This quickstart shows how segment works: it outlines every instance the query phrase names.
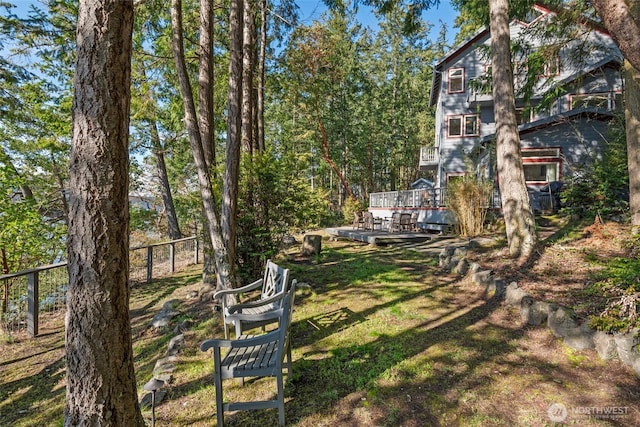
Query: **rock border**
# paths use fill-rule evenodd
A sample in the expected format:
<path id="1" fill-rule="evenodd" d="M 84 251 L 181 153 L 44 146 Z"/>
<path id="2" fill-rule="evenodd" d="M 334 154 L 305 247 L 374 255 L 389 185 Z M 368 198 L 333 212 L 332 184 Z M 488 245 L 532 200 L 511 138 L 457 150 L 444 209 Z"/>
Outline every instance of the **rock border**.
<path id="1" fill-rule="evenodd" d="M 589 326 L 586 320 L 578 317 L 573 310 L 557 304 L 541 301 L 537 301 L 529 295 L 514 281 L 505 286 L 503 279 L 496 277 L 492 270 L 482 270 L 479 264 L 475 263 L 470 265 L 466 259 L 468 247 L 444 247 L 439 256 L 439 266 L 443 272 L 456 274 L 460 276 L 469 276 L 472 282 L 485 288 L 485 293 L 494 292 L 496 296 L 503 297 L 506 305 L 518 309 L 523 322 L 531 326 L 546 326 L 555 337 L 561 338 L 568 347 L 576 350 L 595 349 L 600 358 L 605 361 L 619 359 L 623 364 L 632 368 L 636 374 L 640 377 L 640 327 L 625 333 L 608 333 L 601 331 L 597 331 Z"/>
<path id="2" fill-rule="evenodd" d="M 172 299 L 164 302 L 160 311 L 153 316 L 149 326 L 165 333 L 165 335 L 173 335 L 168 343 L 164 357 L 157 359 L 155 363 L 150 381 L 154 379 L 163 382 L 165 386 L 171 383 L 178 359 L 177 355 L 186 344 L 185 339 L 184 332 L 190 328 L 193 323 L 191 319 L 186 319 L 179 323 L 172 329 L 169 328 L 175 318 L 182 314 L 178 309 L 182 302 L 180 299 Z M 143 395 L 140 401 L 141 408 L 151 408 L 153 397 L 154 392 L 150 392 Z M 157 405 L 163 400 L 166 395 L 166 390 L 158 389 L 155 393 L 155 405 Z M 187 295 L 186 299 L 194 299 L 199 297 L 199 293 L 196 290 Z"/>

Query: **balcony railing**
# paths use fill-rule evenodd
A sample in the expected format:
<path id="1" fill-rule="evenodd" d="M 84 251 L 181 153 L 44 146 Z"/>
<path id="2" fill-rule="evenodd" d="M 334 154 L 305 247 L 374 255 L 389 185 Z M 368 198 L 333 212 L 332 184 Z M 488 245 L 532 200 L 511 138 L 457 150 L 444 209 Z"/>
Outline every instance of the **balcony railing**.
<path id="1" fill-rule="evenodd" d="M 436 147 L 421 147 L 420 152 L 420 156 L 419 165 L 423 167 L 430 166 L 437 166 L 438 162 L 438 152 Z"/>

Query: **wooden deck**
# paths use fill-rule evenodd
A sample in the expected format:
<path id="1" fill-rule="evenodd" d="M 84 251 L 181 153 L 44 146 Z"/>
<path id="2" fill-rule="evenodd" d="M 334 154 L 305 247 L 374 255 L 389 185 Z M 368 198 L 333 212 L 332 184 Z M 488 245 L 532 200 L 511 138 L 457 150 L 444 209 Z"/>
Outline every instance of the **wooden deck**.
<path id="1" fill-rule="evenodd" d="M 390 232 L 382 230 L 367 231 L 363 230 L 357 230 L 350 226 L 327 228 L 327 233 L 332 236 L 346 238 L 371 244 L 382 245 L 415 242 L 423 242 L 432 239 L 434 236 L 424 232 Z"/>

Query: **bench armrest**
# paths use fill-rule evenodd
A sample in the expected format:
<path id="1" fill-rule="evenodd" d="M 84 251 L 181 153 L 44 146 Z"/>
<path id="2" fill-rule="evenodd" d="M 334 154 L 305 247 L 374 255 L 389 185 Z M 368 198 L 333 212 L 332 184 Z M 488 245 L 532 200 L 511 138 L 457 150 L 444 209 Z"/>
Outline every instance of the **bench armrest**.
<path id="1" fill-rule="evenodd" d="M 277 301 L 282 300 L 286 293 L 282 292 L 271 297 L 255 301 L 251 301 L 246 303 L 237 304 L 227 307 L 227 314 L 232 315 L 236 313 L 242 313 L 242 310 L 248 308 L 257 308 L 271 304 Z"/>
<path id="2" fill-rule="evenodd" d="M 258 279 L 258 280 L 249 284 L 239 288 L 227 289 L 218 291 L 214 293 L 213 298 L 217 299 L 222 296 L 226 295 L 243 293 L 257 289 L 261 287 L 264 279 Z"/>
<path id="3" fill-rule="evenodd" d="M 270 320 L 279 320 L 282 316 L 282 309 L 273 309 L 275 310 L 266 311 L 262 313 L 252 314 L 246 314 L 238 313 L 227 316 L 227 319 L 231 322 L 239 321 L 242 322 L 260 322 Z"/>

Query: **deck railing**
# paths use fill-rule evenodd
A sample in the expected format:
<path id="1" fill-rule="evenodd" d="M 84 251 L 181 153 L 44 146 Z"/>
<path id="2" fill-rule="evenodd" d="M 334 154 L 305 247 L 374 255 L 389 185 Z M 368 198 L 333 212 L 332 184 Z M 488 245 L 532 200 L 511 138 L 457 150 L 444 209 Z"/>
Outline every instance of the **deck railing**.
<path id="1" fill-rule="evenodd" d="M 401 208 L 406 207 L 410 208 L 425 207 L 441 207 L 445 206 L 444 189 L 438 188 L 419 189 L 373 193 L 369 194 L 369 207 L 376 208 Z"/>
<path id="2" fill-rule="evenodd" d="M 56 263 L 10 274 L 0 275 L 0 285 L 2 289 L 0 296 L 0 330 L 10 333 L 26 331 L 32 337 L 37 335 L 41 316 L 60 316 L 65 312 L 68 283 L 67 262 Z M 195 236 L 146 246 L 130 248 L 130 283 L 146 281 L 148 284 L 155 277 L 172 273 L 189 265 L 196 264 L 201 260 L 198 242 Z"/>
<path id="3" fill-rule="evenodd" d="M 419 189 L 396 191 L 374 193 L 370 193 L 369 198 L 369 207 L 374 208 L 415 208 L 424 207 L 439 208 L 447 206 L 446 199 L 446 188 L 427 188 L 425 189 Z M 500 196 L 499 191 L 495 189 L 488 207 L 493 208 L 500 207 Z"/>

